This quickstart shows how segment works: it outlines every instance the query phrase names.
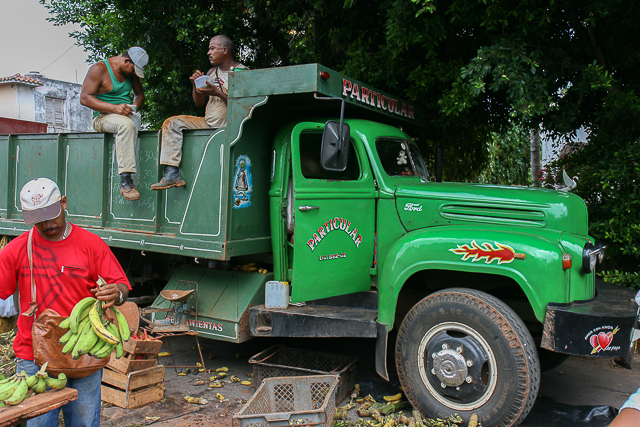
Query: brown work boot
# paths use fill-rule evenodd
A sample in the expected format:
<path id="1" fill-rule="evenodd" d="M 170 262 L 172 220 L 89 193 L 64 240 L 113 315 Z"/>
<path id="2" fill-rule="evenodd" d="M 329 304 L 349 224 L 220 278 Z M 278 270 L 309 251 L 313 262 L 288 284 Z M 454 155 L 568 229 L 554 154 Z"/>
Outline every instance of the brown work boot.
<path id="1" fill-rule="evenodd" d="M 132 201 L 138 200 L 142 197 L 139 192 L 136 188 L 131 177 L 131 174 L 127 173 L 122 173 L 124 174 L 120 174 L 121 180 L 120 194 L 127 200 Z"/>
<path id="2" fill-rule="evenodd" d="M 151 190 L 163 190 L 168 189 L 174 187 L 178 187 L 185 186 L 186 183 L 180 173 L 179 167 L 175 166 L 165 166 L 164 171 L 164 175 L 158 183 L 151 185 Z"/>

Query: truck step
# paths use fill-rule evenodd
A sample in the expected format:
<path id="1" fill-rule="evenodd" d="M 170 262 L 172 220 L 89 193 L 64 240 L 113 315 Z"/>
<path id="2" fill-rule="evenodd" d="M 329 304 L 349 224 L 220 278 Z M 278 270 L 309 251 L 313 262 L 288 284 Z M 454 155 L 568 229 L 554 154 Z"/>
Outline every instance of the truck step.
<path id="1" fill-rule="evenodd" d="M 378 296 L 374 293 L 351 294 L 356 298 L 350 298 L 351 302 L 357 301 L 357 304 L 341 305 L 336 305 L 337 302 L 345 303 L 343 295 L 341 300 L 328 298 L 311 302 L 303 306 L 291 305 L 285 309 L 268 309 L 263 305 L 250 307 L 250 330 L 252 336 L 271 337 L 334 337 L 375 338 L 377 334 L 377 304 L 372 303 L 371 299 Z"/>

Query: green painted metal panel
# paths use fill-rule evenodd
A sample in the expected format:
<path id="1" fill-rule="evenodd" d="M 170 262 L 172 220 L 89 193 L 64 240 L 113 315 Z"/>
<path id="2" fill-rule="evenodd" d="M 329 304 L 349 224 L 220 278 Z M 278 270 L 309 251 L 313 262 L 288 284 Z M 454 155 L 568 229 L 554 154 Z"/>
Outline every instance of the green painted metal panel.
<path id="1" fill-rule="evenodd" d="M 210 240 L 224 240 L 227 210 L 225 195 L 227 191 L 225 178 L 224 162 L 228 155 L 225 143 L 225 129 L 186 135 L 184 145 L 189 144 L 190 150 L 184 150 L 185 154 L 181 167 L 185 172 L 185 179 L 188 183 L 186 187 L 167 192 L 167 206 L 177 208 L 182 215 L 173 216 L 179 223 L 177 234 L 181 237 Z M 182 200 L 176 200 L 171 197 L 183 192 Z"/>
<path id="2" fill-rule="evenodd" d="M 120 180 L 115 150 L 115 138 L 113 134 L 105 134 L 105 140 L 108 145 L 108 180 L 107 185 L 108 209 L 106 223 L 107 227 L 119 229 L 132 229 L 138 231 L 155 231 L 158 211 L 158 192 L 150 190 L 151 181 L 150 177 L 156 177 L 158 168 L 158 149 L 157 132 L 139 132 L 135 148 L 137 173 L 132 176 L 142 198 L 136 201 L 129 201 L 123 198 L 119 192 L 120 186 Z"/>
<path id="3" fill-rule="evenodd" d="M 295 127 L 292 133 L 293 196 L 295 228 L 293 232 L 293 277 L 291 285 L 293 302 L 304 301 L 367 290 L 371 287 L 370 269 L 373 263 L 375 224 L 375 189 L 373 178 L 365 152 L 358 138 L 353 136 L 349 155 L 351 160 L 346 171 L 328 175 L 319 164 L 323 125 L 318 123 L 301 123 Z"/>
<path id="4" fill-rule="evenodd" d="M 547 189 L 431 182 L 421 183 L 417 180 L 407 180 L 404 184 L 399 184 L 396 193 L 398 211 L 404 226 L 410 231 L 428 226 L 448 224 L 455 225 L 462 223 L 483 223 L 499 225 L 507 224 L 517 227 L 555 229 L 583 235 L 587 234 L 587 213 L 584 201 L 574 194 Z"/>
<path id="5" fill-rule="evenodd" d="M 277 95 L 310 92 L 317 92 L 320 66 L 317 64 L 307 64 L 287 67 L 283 67 L 249 70 L 245 70 L 241 72 L 230 73 L 229 80 L 229 96 L 235 98 Z"/>
<path id="6" fill-rule="evenodd" d="M 72 202 L 68 204 L 66 214 L 69 221 L 86 226 L 101 227 L 104 219 L 104 207 L 103 192 L 106 182 L 105 164 L 104 135 L 95 133 L 90 135 L 82 134 L 73 134 L 63 135 L 62 141 L 63 169 L 63 180 L 58 182 L 62 193 Z M 96 167 L 87 167 L 89 164 Z"/>
<path id="7" fill-rule="evenodd" d="M 13 138 L 15 162 L 15 167 L 13 168 L 14 178 L 14 187 L 12 204 L 14 211 L 12 218 L 21 221 L 22 219 L 19 196 L 20 190 L 27 182 L 34 178 L 41 177 L 45 177 L 53 180 L 57 180 L 59 170 L 59 144 L 58 146 L 59 135 L 55 134 L 35 134 L 31 135 L 14 135 Z"/>
<path id="8" fill-rule="evenodd" d="M 257 244 L 266 238 L 270 238 L 270 218 L 268 212 L 268 194 L 273 154 L 273 113 L 268 102 L 260 99 L 252 99 L 253 107 L 241 108 L 239 112 L 250 113 L 251 119 L 238 131 L 242 133 L 230 145 L 230 160 L 228 164 L 228 180 L 229 191 L 227 204 L 229 211 L 229 233 L 238 244 L 233 244 L 232 256 L 243 242 L 253 242 Z M 263 251 L 267 252 L 271 250 L 270 246 L 263 246 Z"/>
<path id="9" fill-rule="evenodd" d="M 379 322 L 393 326 L 397 298 L 406 280 L 416 272 L 434 270 L 459 271 L 489 275 L 483 277 L 484 283 L 456 283 L 451 285 L 460 287 L 481 285 L 490 286 L 490 275 L 510 277 L 524 291 L 538 321 L 543 321 L 547 304 L 552 301 L 560 303 L 569 302 L 567 288 L 571 284 L 566 279 L 572 272 L 563 270 L 562 263 L 563 248 L 559 243 L 560 233 L 553 231 L 537 230 L 534 234 L 516 231 L 510 227 L 468 225 L 461 227 L 435 227 L 418 230 L 408 233 L 396 241 L 384 255 L 384 265 L 380 270 L 380 283 L 385 285 L 379 288 Z M 515 253 L 524 254 L 523 258 L 505 256 L 504 246 L 511 248 Z M 487 253 L 473 254 L 474 242 Z M 589 278 L 583 276 L 582 281 Z"/>
<path id="10" fill-rule="evenodd" d="M 427 127 L 424 111 L 421 107 L 398 97 L 351 78 L 318 64 L 306 64 L 293 66 L 267 69 L 249 70 L 230 74 L 229 82 L 230 86 L 229 95 L 233 97 L 288 95 L 303 93 L 315 93 L 344 99 L 346 103 L 387 117 L 420 126 Z M 321 77 L 328 74 L 328 78 Z"/>
<path id="11" fill-rule="evenodd" d="M 198 323 L 195 316 L 189 316 L 188 320 L 192 329 L 210 338 L 227 341 L 240 342 L 249 338 L 248 327 L 248 307 L 264 303 L 264 284 L 274 276 L 270 275 L 235 271 L 210 270 L 205 267 L 189 266 L 182 266 L 168 282 L 163 290 L 179 290 L 197 289 L 198 297 Z M 166 308 L 172 305 L 160 295 L 151 306 L 155 308 Z M 164 313 L 158 313 L 153 319 L 161 319 L 165 317 Z M 189 301 L 190 307 L 195 306 L 195 300 Z"/>

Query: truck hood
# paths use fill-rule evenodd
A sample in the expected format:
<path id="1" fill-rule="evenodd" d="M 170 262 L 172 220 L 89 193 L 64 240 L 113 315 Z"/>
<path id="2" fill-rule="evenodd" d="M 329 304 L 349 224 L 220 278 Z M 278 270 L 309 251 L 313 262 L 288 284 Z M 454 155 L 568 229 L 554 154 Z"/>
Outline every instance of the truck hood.
<path id="1" fill-rule="evenodd" d="M 547 228 L 586 236 L 588 229 L 588 216 L 584 201 L 579 197 L 570 193 L 547 189 L 470 184 L 425 182 L 399 186 L 395 193 L 397 210 L 403 226 L 409 231 L 427 227 L 452 225 L 457 226 L 468 223 L 522 227 Z"/>

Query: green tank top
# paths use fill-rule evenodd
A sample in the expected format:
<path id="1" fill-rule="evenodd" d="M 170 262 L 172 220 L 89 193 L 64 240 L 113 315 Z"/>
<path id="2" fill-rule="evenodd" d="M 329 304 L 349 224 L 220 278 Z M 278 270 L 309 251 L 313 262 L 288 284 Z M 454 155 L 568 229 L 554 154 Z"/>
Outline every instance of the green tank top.
<path id="1" fill-rule="evenodd" d="M 127 76 L 124 82 L 120 83 L 116 78 L 110 66 L 109 62 L 106 59 L 101 62 L 104 62 L 109 73 L 112 83 L 112 91 L 95 95 L 96 98 L 108 103 L 116 105 L 123 104 L 129 104 L 131 101 L 130 94 L 132 90 L 132 80 L 130 76 Z M 93 119 L 101 113 L 97 112 L 94 112 Z"/>

